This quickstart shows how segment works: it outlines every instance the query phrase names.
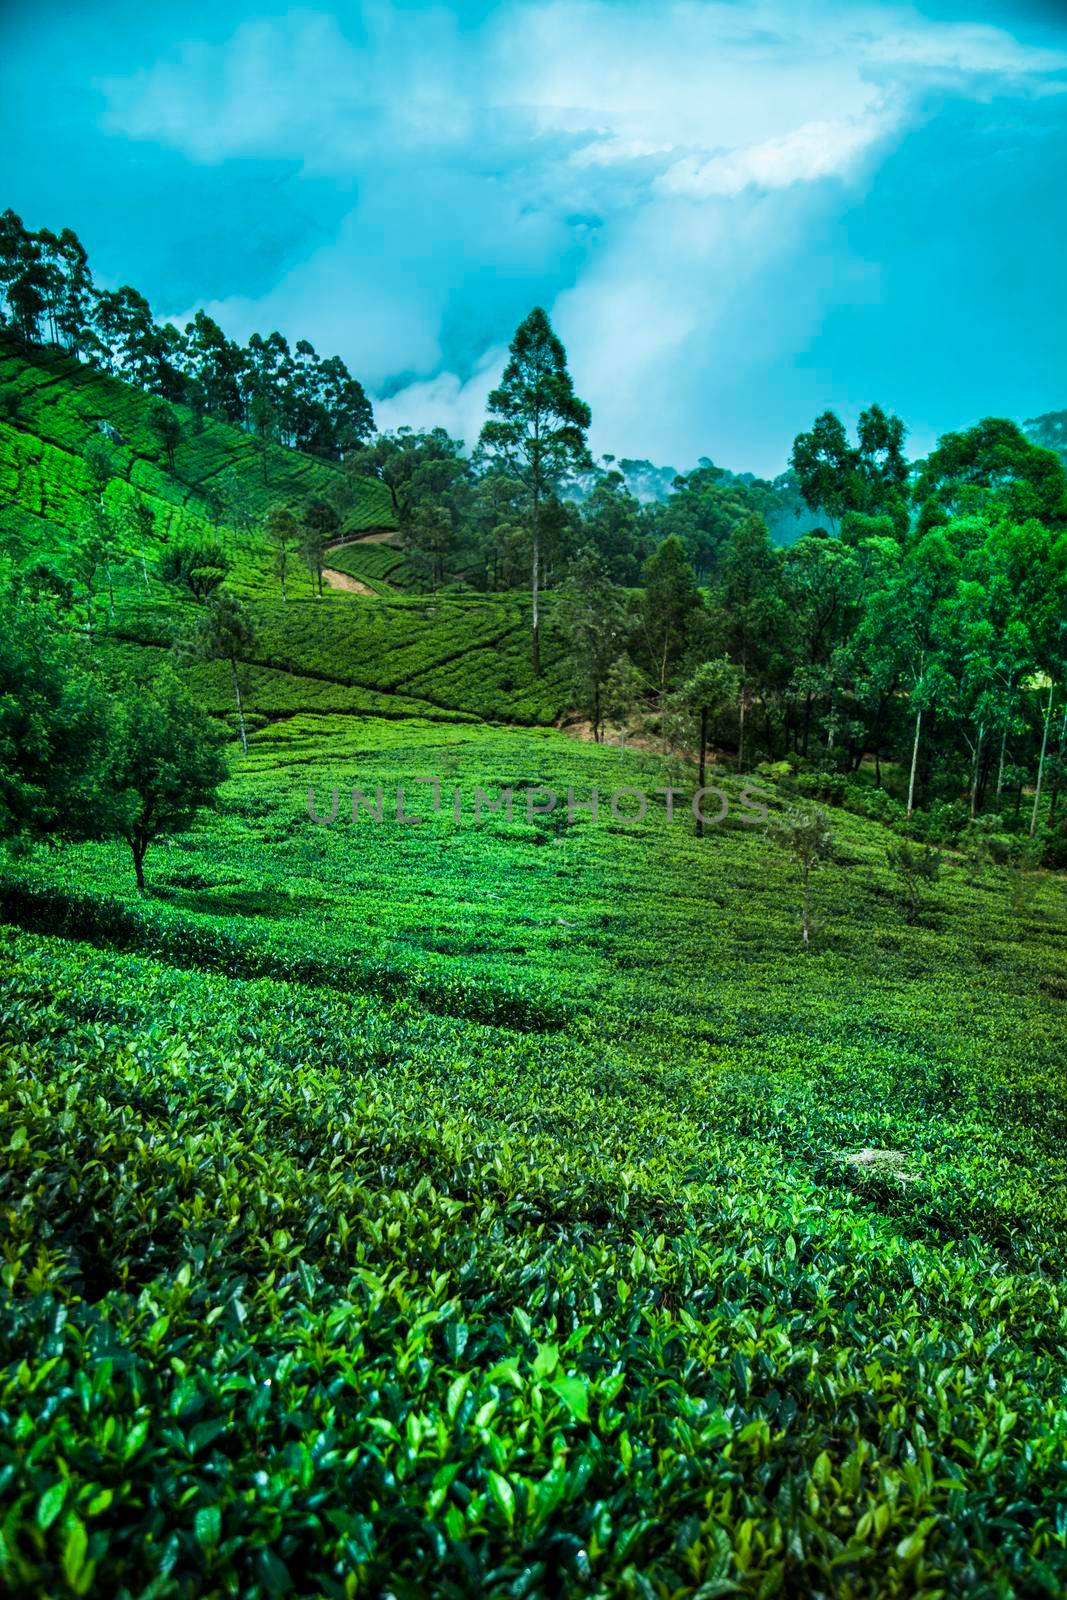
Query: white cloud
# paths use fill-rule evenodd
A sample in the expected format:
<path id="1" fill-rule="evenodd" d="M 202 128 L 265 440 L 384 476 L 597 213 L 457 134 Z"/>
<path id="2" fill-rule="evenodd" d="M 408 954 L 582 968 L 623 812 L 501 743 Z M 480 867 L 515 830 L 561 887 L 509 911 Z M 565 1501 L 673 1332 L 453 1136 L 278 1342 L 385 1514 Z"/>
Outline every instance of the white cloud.
<path id="1" fill-rule="evenodd" d="M 602 446 L 646 454 L 654 437 L 673 458 L 705 446 L 700 404 L 730 387 L 707 374 L 794 359 L 836 297 L 870 293 L 871 271 L 844 253 L 812 273 L 812 236 L 924 113 L 930 92 L 1038 94 L 1063 87 L 1067 54 L 1028 46 L 1000 28 L 931 21 L 906 6 L 785 2 L 621 4 L 614 0 L 507 0 L 465 34 L 451 11 L 373 1 L 359 8 L 358 26 L 313 9 L 242 24 L 224 46 L 188 45 L 141 73 L 104 84 L 109 129 L 175 147 L 195 162 L 218 162 L 234 156 L 297 159 L 307 173 L 358 183 L 358 196 L 339 234 L 257 300 L 227 299 L 208 309 L 235 335 L 276 326 L 342 354 L 370 387 L 392 395 L 377 406 L 382 424 L 443 422 L 470 442 L 477 433 L 491 369 L 519 316 L 539 298 L 557 315 Z M 760 303 L 757 292 L 782 274 L 789 291 L 786 311 Z M 398 372 L 412 379 L 394 393 Z"/>
<path id="2" fill-rule="evenodd" d="M 432 378 L 409 385 L 388 399 L 377 398 L 374 403 L 376 421 L 380 429 L 385 430 L 407 425 L 421 430 L 441 426 L 453 437 L 462 440 L 470 450 L 476 444 L 486 413 L 486 403 L 490 390 L 499 383 L 506 360 L 506 348 L 500 347 L 488 352 L 481 360 L 475 373 L 465 381 L 452 372 L 441 373 Z"/>
<path id="3" fill-rule="evenodd" d="M 672 165 L 656 184 L 661 193 L 693 197 L 734 196 L 751 186 L 771 190 L 830 177 L 848 178 L 880 142 L 897 132 L 902 116 L 885 109 L 861 119 L 808 122 L 782 136 L 704 159 L 688 155 Z"/>

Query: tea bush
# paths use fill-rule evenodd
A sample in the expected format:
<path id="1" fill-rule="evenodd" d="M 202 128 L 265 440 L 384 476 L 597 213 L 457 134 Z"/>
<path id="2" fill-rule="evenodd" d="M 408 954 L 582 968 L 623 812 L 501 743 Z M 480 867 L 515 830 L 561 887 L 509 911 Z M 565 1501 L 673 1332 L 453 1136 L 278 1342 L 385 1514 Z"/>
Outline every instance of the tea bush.
<path id="1" fill-rule="evenodd" d="M 136 901 L 120 851 L 107 844 L 38 854 L 6 872 L 0 951 L 0 1570 L 11 1593 L 611 1596 L 1059 1594 L 1067 1582 L 1067 1349 L 1061 881 L 1039 872 L 1021 924 L 997 873 L 946 860 L 919 924 L 895 908 L 883 827 L 836 812 L 835 855 L 814 886 L 822 935 L 809 955 L 799 950 L 790 866 L 755 827 L 712 828 L 698 841 L 684 813 L 623 824 L 585 813 L 472 817 L 474 789 L 655 787 L 661 763 L 539 730 L 298 714 L 256 732 L 214 818 L 159 848 L 154 894 Z M 404 783 L 421 824 L 310 821 L 306 790 Z M 441 811 L 414 777 L 442 778 Z"/>

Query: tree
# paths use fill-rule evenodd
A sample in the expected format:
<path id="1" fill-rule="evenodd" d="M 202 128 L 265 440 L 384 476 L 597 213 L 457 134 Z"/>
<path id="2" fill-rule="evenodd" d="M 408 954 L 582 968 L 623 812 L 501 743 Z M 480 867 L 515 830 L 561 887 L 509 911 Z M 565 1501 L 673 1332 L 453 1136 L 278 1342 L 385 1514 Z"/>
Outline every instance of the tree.
<path id="1" fill-rule="evenodd" d="M 226 660 L 230 666 L 236 706 L 242 753 L 247 755 L 247 741 L 238 670 L 238 660 L 248 655 L 255 646 L 255 632 L 249 614 L 238 598 L 229 591 L 222 591 L 213 596 L 200 619 L 191 639 L 191 652 L 202 660 Z"/>
<path id="2" fill-rule="evenodd" d="M 423 500 L 416 508 L 410 520 L 407 543 L 416 567 L 428 572 L 432 589 L 435 594 L 445 575 L 445 564 L 454 549 L 456 541 L 456 529 L 454 519 L 447 505 Z"/>
<path id="3" fill-rule="evenodd" d="M 802 937 L 805 947 L 810 947 L 813 930 L 811 900 L 811 880 L 813 872 L 831 855 L 833 841 L 829 816 L 819 807 L 799 807 L 789 811 L 770 829 L 773 840 L 793 856 L 798 866 L 802 883 Z"/>
<path id="4" fill-rule="evenodd" d="M 643 570 L 644 589 L 639 608 L 640 628 L 649 673 L 662 690 L 666 688 L 685 653 L 694 619 L 703 607 L 695 575 L 680 538 L 672 535 L 665 539 L 645 563 Z"/>
<path id="5" fill-rule="evenodd" d="M 108 700 L 96 679 L 81 668 L 72 643 L 58 636 L 50 602 L 22 603 L 11 592 L 0 592 L 0 839 L 56 837 L 74 839 L 102 837 L 113 815 L 113 790 L 108 778 L 113 729 Z"/>
<path id="6" fill-rule="evenodd" d="M 300 528 L 294 513 L 284 504 L 276 504 L 268 511 L 264 526 L 267 539 L 274 552 L 274 570 L 280 581 L 283 602 L 287 599 L 286 586 L 287 567 L 291 555 L 298 549 L 300 540 Z"/>
<path id="7" fill-rule="evenodd" d="M 810 431 L 796 435 L 790 459 L 803 497 L 811 511 L 824 511 L 834 524 L 850 509 L 856 496 L 852 480 L 859 475 L 858 453 L 849 446 L 846 429 L 834 412 L 828 410 L 818 417 Z"/>
<path id="8" fill-rule="evenodd" d="M 173 473 L 175 466 L 175 454 L 176 448 L 181 439 L 181 423 L 173 408 L 162 399 L 158 399 L 153 402 L 149 415 L 149 426 L 157 438 L 165 453 L 169 470 Z"/>
<path id="9" fill-rule="evenodd" d="M 738 668 L 738 772 L 744 768 L 747 709 L 753 693 L 774 682 L 776 658 L 784 655 L 782 648 L 789 618 L 783 592 L 782 555 L 772 547 L 764 517 L 754 514 L 746 518 L 731 531 L 722 549 L 718 584 L 713 597 L 717 628 Z"/>
<path id="10" fill-rule="evenodd" d="M 795 437 L 790 463 L 804 500 L 812 511 L 822 511 L 829 517 L 835 531 L 847 513 L 903 513 L 908 466 L 902 450 L 906 431 L 903 422 L 876 404 L 861 412 L 858 422 L 858 446 L 851 446 L 843 423 L 832 410 L 824 412 L 816 420 L 811 430 Z"/>
<path id="11" fill-rule="evenodd" d="M 160 561 L 160 573 L 165 582 L 185 588 L 196 601 L 203 602 L 219 588 L 225 578 L 230 563 L 222 551 L 215 547 L 198 543 L 184 543 L 170 546 L 164 551 Z"/>
<path id="12" fill-rule="evenodd" d="M 571 568 L 560 595 L 557 614 L 567 646 L 572 675 L 578 694 L 590 710 L 595 743 L 602 740 L 604 688 L 611 669 L 623 651 L 626 635 L 626 618 L 622 595 L 611 582 L 599 553 L 590 547 L 581 552 Z"/>
<path id="13" fill-rule="evenodd" d="M 975 513 L 1004 514 L 1010 522 L 1021 523 L 1034 516 L 1047 527 L 1059 529 L 1067 525 L 1067 473 L 1057 453 L 1032 444 L 1013 421 L 988 417 L 965 431 L 945 434 L 922 466 L 914 490 L 914 500 L 920 507 L 920 527 L 924 529 L 959 516 Z"/>
<path id="14" fill-rule="evenodd" d="M 620 729 L 620 756 L 624 751 L 627 738 L 633 732 L 634 724 L 641 724 L 641 708 L 649 692 L 648 681 L 627 654 L 623 654 L 613 663 L 606 676 L 602 699 L 603 718 Z"/>
<path id="15" fill-rule="evenodd" d="M 336 536 L 339 525 L 339 518 L 335 509 L 325 500 L 317 498 L 309 502 L 303 514 L 300 536 L 300 553 L 317 588 L 318 599 L 323 597 L 322 576 L 328 539 Z"/>
<path id="16" fill-rule="evenodd" d="M 480 447 L 524 485 L 528 497 L 532 546 L 531 579 L 531 647 L 534 674 L 540 675 L 540 597 L 543 504 L 567 474 L 592 465 L 585 441 L 591 418 L 589 406 L 575 395 L 564 348 L 552 328 L 546 312 L 536 307 L 516 330 L 500 387 L 491 392 L 488 401 L 489 418 L 481 432 Z"/>
<path id="17" fill-rule="evenodd" d="M 110 766 L 112 783 L 122 805 L 122 816 L 115 829 L 131 848 L 138 890 L 145 891 L 143 864 L 146 852 L 154 840 L 186 830 L 201 809 L 214 804 L 218 787 L 226 775 L 226 764 L 210 720 L 168 670 L 147 683 L 128 684 L 118 698 L 116 734 Z"/>
<path id="18" fill-rule="evenodd" d="M 917 921 L 922 908 L 922 890 L 924 885 L 934 883 L 939 879 L 941 856 L 938 851 L 929 847 L 914 846 L 902 841 L 899 846 L 891 848 L 887 854 L 888 864 L 900 881 L 906 921 L 912 923 Z"/>
<path id="19" fill-rule="evenodd" d="M 739 669 L 725 657 L 701 662 L 671 698 L 674 708 L 695 719 L 697 727 L 698 761 L 698 790 L 705 788 L 707 747 L 710 722 L 736 697 L 740 675 Z M 703 837 L 704 823 L 698 807 L 696 814 L 695 832 L 698 837 Z"/>
<path id="20" fill-rule="evenodd" d="M 610 471 L 601 476 L 580 508 L 584 534 L 603 562 L 608 576 L 616 583 L 636 585 L 639 581 L 641 563 L 646 541 L 639 502 L 627 487 L 625 479 L 620 472 Z"/>
<path id="21" fill-rule="evenodd" d="M 795 666 L 791 688 L 804 703 L 800 745 L 805 756 L 808 752 L 813 706 L 817 697 L 832 700 L 835 685 L 833 669 L 836 648 L 849 637 L 859 615 L 860 565 L 855 552 L 839 540 L 808 533 L 786 553 L 783 568 L 783 590 L 790 617 Z"/>

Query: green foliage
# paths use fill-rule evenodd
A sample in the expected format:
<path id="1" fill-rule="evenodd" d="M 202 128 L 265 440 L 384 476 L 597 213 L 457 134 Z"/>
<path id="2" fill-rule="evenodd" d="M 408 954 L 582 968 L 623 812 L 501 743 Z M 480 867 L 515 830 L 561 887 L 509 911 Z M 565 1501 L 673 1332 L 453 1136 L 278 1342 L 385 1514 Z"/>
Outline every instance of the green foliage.
<path id="1" fill-rule="evenodd" d="M 1063 885 L 1038 873 L 1025 952 L 1008 904 L 945 863 L 938 926 L 884 926 L 885 846 L 882 828 L 841 814 L 834 827 L 853 867 L 824 874 L 827 931 L 798 984 L 787 857 L 744 828 L 696 841 L 682 817 L 616 828 L 580 815 L 462 826 L 410 793 L 423 824 L 310 823 L 305 792 L 357 774 L 366 787 L 440 770 L 470 808 L 475 784 L 654 784 L 658 763 L 545 733 L 327 718 L 280 722 L 256 735 L 211 824 L 159 843 L 151 897 L 123 896 L 114 845 L 84 845 L 6 876 L 0 942 L 0 1279 L 0 1486 L 3 1580 L 12 1592 L 405 1592 L 554 1595 L 821 1592 L 847 1568 L 850 1596 L 1057 1591 L 1067 1580 L 1067 1551 L 1050 1513 L 1062 1491 L 1065 1185 L 1059 981 Z"/>
<path id="2" fill-rule="evenodd" d="M 404 550 L 393 543 L 368 543 L 360 541 L 342 548 L 331 548 L 328 554 L 328 564 L 332 568 L 360 580 L 376 593 L 387 595 L 395 591 L 404 592 L 416 590 L 419 586 L 416 575 Z"/>
<path id="3" fill-rule="evenodd" d="M 186 830 L 201 809 L 213 805 L 227 768 L 214 727 L 172 675 L 158 674 L 151 686 L 128 684 L 117 701 L 115 722 L 108 752 L 108 781 L 119 817 L 115 830 L 128 842 L 133 858 L 138 889 L 144 890 L 143 861 L 150 845 L 159 838 Z"/>
<path id="4" fill-rule="evenodd" d="M 106 696 L 70 643 L 57 639 L 45 601 L 18 597 L 0 589 L 0 841 L 22 836 L 78 838 L 93 834 L 102 822 L 108 801 L 107 757 L 113 730 Z"/>
<path id="5" fill-rule="evenodd" d="M 942 860 L 941 853 L 931 847 L 913 846 L 904 842 L 890 849 L 887 856 L 888 864 L 900 882 L 905 915 L 909 921 L 915 921 L 921 912 L 923 887 L 938 882 Z"/>
<path id="6" fill-rule="evenodd" d="M 229 564 L 228 559 L 222 550 L 215 545 L 175 544 L 164 550 L 159 563 L 160 574 L 165 582 L 184 588 L 195 600 L 204 601 L 217 590 L 225 579 Z"/>

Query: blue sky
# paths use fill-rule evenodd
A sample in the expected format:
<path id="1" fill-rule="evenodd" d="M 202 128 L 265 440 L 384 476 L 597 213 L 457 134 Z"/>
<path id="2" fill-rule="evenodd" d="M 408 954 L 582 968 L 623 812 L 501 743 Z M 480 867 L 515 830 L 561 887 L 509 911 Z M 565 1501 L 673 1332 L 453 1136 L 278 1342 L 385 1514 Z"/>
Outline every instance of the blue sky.
<path id="1" fill-rule="evenodd" d="M 413 0 L 277 9 L 158 0 L 7 4 L 0 17 L 3 197 L 32 227 L 73 225 L 87 246 L 99 282 L 132 282 L 175 321 L 204 304 L 234 337 L 276 328 L 343 356 L 373 396 L 380 425 L 440 423 L 472 442 L 514 325 L 534 302 L 546 305 L 567 345 L 578 390 L 594 409 L 593 447 L 686 468 L 704 454 L 737 470 L 781 471 L 794 434 L 828 404 L 850 419 L 874 399 L 903 415 L 918 455 L 943 431 L 991 413 L 1022 417 L 1067 406 L 1067 6 L 1039 1 L 934 0 L 921 8 L 836 1 L 521 0 L 440 7 Z"/>

